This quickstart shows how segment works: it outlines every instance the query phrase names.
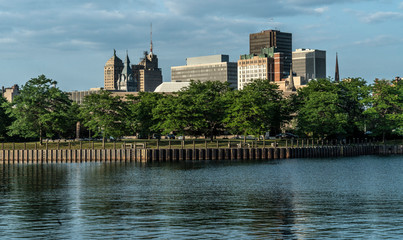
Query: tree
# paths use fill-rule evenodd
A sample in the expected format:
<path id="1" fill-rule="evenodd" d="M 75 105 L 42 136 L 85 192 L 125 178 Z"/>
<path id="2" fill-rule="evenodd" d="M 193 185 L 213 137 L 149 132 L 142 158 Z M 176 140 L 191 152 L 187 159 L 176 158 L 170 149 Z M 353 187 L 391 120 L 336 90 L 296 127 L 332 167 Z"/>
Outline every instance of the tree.
<path id="1" fill-rule="evenodd" d="M 233 133 L 246 135 L 250 134 L 255 135 L 263 135 L 267 130 L 278 131 L 281 125 L 287 118 L 288 113 L 284 107 L 284 100 L 281 92 L 278 88 L 278 85 L 267 80 L 260 80 L 260 79 L 252 82 L 247 85 L 241 90 L 235 93 L 231 96 L 232 100 L 228 108 L 227 118 L 225 120 L 227 126 Z"/>
<path id="2" fill-rule="evenodd" d="M 162 100 L 154 112 L 157 119 L 162 122 L 158 126 L 165 134 L 174 131 L 183 134 L 198 136 L 202 135 L 211 139 L 224 129 L 223 121 L 225 117 L 226 98 L 224 96 L 231 91 L 228 84 L 223 82 L 215 81 L 199 82 L 201 81 L 191 81 L 190 85 L 178 92 L 176 96 L 169 97 Z"/>
<path id="3" fill-rule="evenodd" d="M 123 122 L 126 118 L 127 108 L 125 101 L 124 103 L 119 96 L 112 96 L 112 93 L 102 90 L 101 92 L 92 94 L 85 96 L 83 104 L 80 107 L 80 111 L 79 116 L 83 121 L 83 125 L 93 132 L 95 137 L 102 137 L 103 141 L 107 138 L 113 137 L 114 138 L 119 138 L 123 136 L 126 130 L 126 124 Z"/>
<path id="4" fill-rule="evenodd" d="M 11 121 L 12 122 L 10 117 L 7 113 L 7 109 L 9 108 L 9 104 L 8 104 L 7 100 L 0 95 L 0 137 L 1 137 L 5 138 L 7 135 L 7 128 L 11 125 Z"/>
<path id="5" fill-rule="evenodd" d="M 337 93 L 340 102 L 340 106 L 347 115 L 347 123 L 345 129 L 347 135 L 353 137 L 358 137 L 364 133 L 365 125 L 365 115 L 363 114 L 365 110 L 368 106 L 363 99 L 369 98 L 370 89 L 364 80 L 360 78 L 353 78 L 349 79 L 346 79 L 336 85 L 338 89 Z"/>
<path id="6" fill-rule="evenodd" d="M 160 94 L 151 92 L 140 92 L 138 96 L 131 95 L 127 96 L 128 103 L 127 101 L 128 112 L 126 120 L 126 124 L 131 131 L 137 133 L 141 136 L 147 136 L 150 138 L 153 133 L 160 133 L 160 131 L 155 129 L 155 126 L 158 124 L 156 120 L 153 115 L 153 110 L 157 105 L 159 100 L 163 98 L 164 96 Z"/>
<path id="7" fill-rule="evenodd" d="M 10 116 L 15 119 L 9 128 L 9 134 L 13 136 L 16 135 L 27 138 L 39 138 L 42 145 L 43 136 L 50 138 L 65 133 L 66 127 L 71 124 L 71 118 L 69 115 L 69 110 L 72 103 L 67 94 L 56 87 L 57 82 L 51 79 L 46 78 L 45 75 L 41 75 L 30 80 L 21 88 L 20 95 L 16 96 L 9 109 Z"/>
<path id="8" fill-rule="evenodd" d="M 381 135 L 384 142 L 386 136 L 394 133 L 399 135 L 403 135 L 403 85 L 402 81 L 397 81 L 393 83 L 387 80 L 376 80 L 372 88 L 372 96 L 365 100 L 371 105 L 364 113 L 369 117 L 368 122 L 372 131 L 374 135 Z"/>
<path id="9" fill-rule="evenodd" d="M 345 135 L 348 121 L 348 115 L 341 106 L 339 97 L 337 84 L 333 83 L 327 79 L 319 79 L 317 80 L 313 80 L 308 83 L 308 86 L 298 90 L 298 99 L 299 109 L 297 113 L 297 129 L 299 133 L 304 135 L 323 138 L 338 135 Z"/>

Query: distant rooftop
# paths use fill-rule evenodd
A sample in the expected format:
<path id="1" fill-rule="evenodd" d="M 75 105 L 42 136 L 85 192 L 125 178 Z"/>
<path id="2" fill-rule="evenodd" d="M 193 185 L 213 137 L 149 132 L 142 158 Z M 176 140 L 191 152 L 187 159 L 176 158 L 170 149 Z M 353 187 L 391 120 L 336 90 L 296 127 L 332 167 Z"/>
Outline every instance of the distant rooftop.
<path id="1" fill-rule="evenodd" d="M 155 90 L 154 92 L 163 93 L 168 93 L 177 92 L 183 88 L 189 86 L 190 82 L 164 82 L 158 86 Z"/>
<path id="2" fill-rule="evenodd" d="M 229 62 L 229 55 L 226 55 L 221 54 L 217 55 L 213 55 L 196 57 L 187 58 L 187 66 L 192 65 L 206 64 L 213 63 L 225 62 Z"/>

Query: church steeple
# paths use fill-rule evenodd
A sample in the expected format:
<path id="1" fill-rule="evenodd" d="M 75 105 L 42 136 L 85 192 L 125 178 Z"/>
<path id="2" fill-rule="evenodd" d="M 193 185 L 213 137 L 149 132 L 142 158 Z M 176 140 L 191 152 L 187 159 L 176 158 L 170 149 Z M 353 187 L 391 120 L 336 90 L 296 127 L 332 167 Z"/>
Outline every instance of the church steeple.
<path id="1" fill-rule="evenodd" d="M 335 73 L 335 82 L 339 82 L 340 81 L 339 72 L 338 59 L 338 55 L 336 51 L 336 58 Z"/>

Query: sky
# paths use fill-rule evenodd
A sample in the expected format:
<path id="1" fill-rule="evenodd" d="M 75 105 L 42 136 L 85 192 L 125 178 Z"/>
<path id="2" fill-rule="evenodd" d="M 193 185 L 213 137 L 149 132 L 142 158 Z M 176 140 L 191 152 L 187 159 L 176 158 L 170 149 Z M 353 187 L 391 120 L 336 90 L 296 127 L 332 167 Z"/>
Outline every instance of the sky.
<path id="1" fill-rule="evenodd" d="M 119 57 L 123 60 L 127 50 L 132 64 L 137 64 L 145 51 L 150 49 L 150 25 L 152 25 L 154 53 L 159 57 L 159 67 L 163 69 L 163 81 L 170 81 L 170 67 L 186 65 L 186 58 L 218 54 L 228 54 L 231 61 L 238 61 L 240 54 L 249 54 L 249 34 L 271 29 L 292 33 L 293 41 L 293 50 L 300 48 L 318 49 L 327 51 L 327 76 L 334 77 L 336 52 L 338 53 L 340 78 L 361 77 L 371 84 L 375 78 L 391 79 L 403 75 L 403 0 L 230 0 L 92 0 L 0 0 L 0 86 L 10 87 L 15 84 L 23 85 L 30 79 L 43 74 L 47 77 L 57 81 L 60 88 L 65 91 L 84 90 L 95 87 L 103 87 L 103 69 L 106 62 L 112 56 L 115 48 Z"/>

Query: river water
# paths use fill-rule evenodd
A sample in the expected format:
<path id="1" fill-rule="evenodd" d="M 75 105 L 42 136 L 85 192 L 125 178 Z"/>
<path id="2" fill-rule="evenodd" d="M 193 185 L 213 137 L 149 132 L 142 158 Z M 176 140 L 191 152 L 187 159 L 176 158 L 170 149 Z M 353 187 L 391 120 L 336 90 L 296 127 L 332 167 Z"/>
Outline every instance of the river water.
<path id="1" fill-rule="evenodd" d="M 0 239 L 26 238 L 45 239 L 200 239 L 324 239 L 328 238 L 347 239 L 400 239 L 403 235 L 403 156 L 382 157 L 372 156 L 349 158 L 323 159 L 300 159 L 269 161 L 253 161 L 186 163 L 156 163 L 150 164 L 128 163 L 97 163 L 38 165 L 0 165 Z"/>

